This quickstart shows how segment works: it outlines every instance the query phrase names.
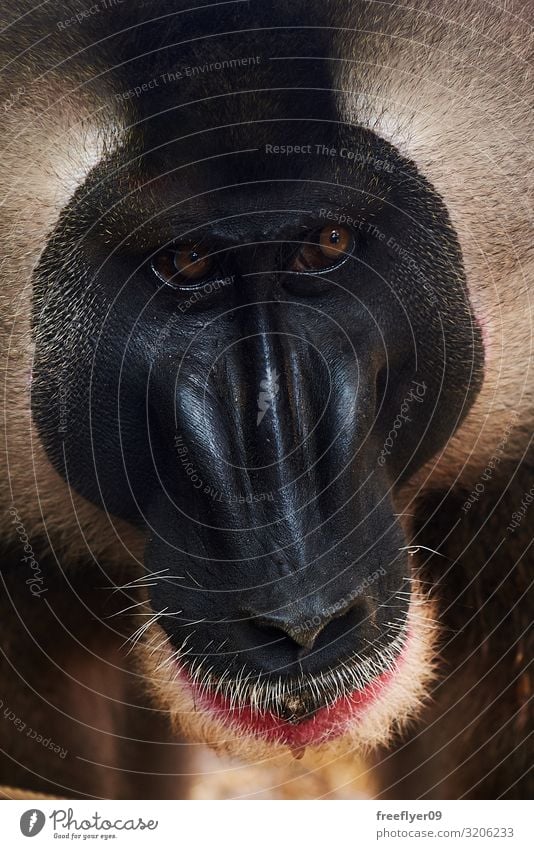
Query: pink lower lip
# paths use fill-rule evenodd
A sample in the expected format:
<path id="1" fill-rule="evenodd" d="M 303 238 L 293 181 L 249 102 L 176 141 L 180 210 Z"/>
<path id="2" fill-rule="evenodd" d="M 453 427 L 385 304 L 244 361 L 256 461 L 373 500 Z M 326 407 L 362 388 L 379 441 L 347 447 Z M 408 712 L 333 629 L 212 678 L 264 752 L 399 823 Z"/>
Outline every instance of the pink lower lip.
<path id="1" fill-rule="evenodd" d="M 283 744 L 297 750 L 312 745 L 325 742 L 343 734 L 347 726 L 361 715 L 373 702 L 396 674 L 405 653 L 404 648 L 398 658 L 396 665 L 375 678 L 371 684 L 362 690 L 356 690 L 330 705 L 320 709 L 311 717 L 297 724 L 293 724 L 272 714 L 261 715 L 247 706 L 231 707 L 227 699 L 219 695 L 215 696 L 203 692 L 201 696 L 182 668 L 181 675 L 187 678 L 189 685 L 195 694 L 197 704 L 227 725 L 231 725 L 250 735 L 260 738 L 265 742 Z"/>

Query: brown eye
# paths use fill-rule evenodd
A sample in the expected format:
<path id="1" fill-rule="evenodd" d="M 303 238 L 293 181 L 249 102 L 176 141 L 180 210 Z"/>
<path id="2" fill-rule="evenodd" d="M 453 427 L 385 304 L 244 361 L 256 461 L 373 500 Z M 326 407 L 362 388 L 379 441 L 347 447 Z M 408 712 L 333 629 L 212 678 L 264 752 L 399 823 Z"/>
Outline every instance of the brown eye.
<path id="1" fill-rule="evenodd" d="M 346 258 L 352 248 L 354 239 L 351 231 L 344 227 L 326 226 L 306 243 L 303 243 L 291 262 L 290 271 L 305 272 L 322 271 L 333 267 Z"/>
<path id="2" fill-rule="evenodd" d="M 172 249 L 164 250 L 155 257 L 152 263 L 153 270 L 163 282 L 175 285 L 190 285 L 203 278 L 208 276 L 213 267 L 212 258 L 198 246 L 193 243 L 184 243 Z"/>

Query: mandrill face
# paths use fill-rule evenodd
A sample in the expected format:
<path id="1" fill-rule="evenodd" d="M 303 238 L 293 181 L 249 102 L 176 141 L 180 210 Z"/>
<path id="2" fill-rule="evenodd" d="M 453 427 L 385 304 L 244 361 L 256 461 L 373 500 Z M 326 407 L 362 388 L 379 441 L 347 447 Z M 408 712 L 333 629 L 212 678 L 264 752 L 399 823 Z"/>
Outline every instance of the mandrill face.
<path id="1" fill-rule="evenodd" d="M 125 129 L 118 143 L 92 168 L 62 213 L 35 272 L 33 325 L 36 344 L 31 396 L 32 416 L 49 459 L 77 494 L 138 527 L 145 536 L 146 616 L 135 637 L 147 677 L 190 735 L 231 751 L 259 752 L 273 746 L 299 750 L 350 735 L 352 742 L 379 741 L 419 703 L 430 670 L 429 603 L 419 594 L 409 555 L 410 520 L 398 506 L 401 488 L 452 436 L 479 392 L 483 361 L 481 337 L 468 298 L 460 248 L 443 201 L 415 165 L 373 131 L 344 121 L 324 34 L 284 35 L 284 49 L 320 57 L 288 69 L 269 58 L 281 50 L 280 37 L 267 32 L 247 36 L 247 80 L 238 84 L 232 67 L 192 75 L 180 86 L 171 81 L 182 68 L 203 65 L 196 34 L 231 31 L 221 15 L 191 15 L 181 56 L 162 50 L 122 67 L 115 106 Z M 243 55 L 243 33 L 217 36 L 221 56 Z M 69 409 L 69 428 L 63 428 L 60 399 Z M 137 96 L 139 80 L 157 81 Z"/>

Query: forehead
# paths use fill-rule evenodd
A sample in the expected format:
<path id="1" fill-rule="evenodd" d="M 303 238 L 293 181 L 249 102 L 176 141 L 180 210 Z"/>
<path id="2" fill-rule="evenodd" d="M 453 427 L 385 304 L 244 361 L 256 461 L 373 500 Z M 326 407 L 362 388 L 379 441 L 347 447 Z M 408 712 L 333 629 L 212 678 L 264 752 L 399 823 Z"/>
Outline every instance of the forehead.
<path id="1" fill-rule="evenodd" d="M 284 14 L 276 27 L 272 24 L 276 4 L 269 4 L 271 25 L 267 27 L 257 4 L 219 4 L 209 10 L 179 12 L 147 27 L 139 27 L 137 52 L 115 71 L 113 100 L 143 142 L 146 163 L 161 167 L 169 156 L 180 158 L 183 140 L 188 151 L 193 145 L 201 160 L 223 151 L 316 143 L 331 139 L 336 130 L 339 98 L 334 90 L 331 44 L 321 27 L 299 28 L 292 25 L 290 15 Z M 224 171 L 226 163 L 220 162 L 219 167 Z"/>
<path id="2" fill-rule="evenodd" d="M 104 82 L 108 74 L 112 76 L 116 99 L 129 102 L 137 112 L 153 111 L 147 104 L 152 99 L 184 104 L 193 100 L 200 102 L 244 90 L 257 91 L 272 90 L 268 107 L 280 107 L 284 98 L 278 87 L 329 89 L 333 81 L 328 60 L 334 56 L 335 28 L 324 25 L 324 3 L 294 1 L 290 4 L 274 0 L 268 2 L 235 0 L 212 3 L 144 1 L 136 4 L 122 3 L 114 9 L 112 15 L 97 14 L 66 30 L 60 51 L 66 57 L 72 57 L 72 67 L 98 69 L 98 78 Z M 258 95 L 255 102 L 258 109 L 267 106 Z"/>
<path id="3" fill-rule="evenodd" d="M 129 227 L 129 216 L 151 220 L 167 216 L 171 232 L 177 223 L 213 220 L 265 210 L 292 208 L 304 211 L 354 200 L 354 192 L 363 198 L 371 188 L 367 174 L 339 153 L 344 146 L 362 162 L 378 140 L 366 130 L 343 123 L 334 27 L 323 25 L 324 3 L 230 2 L 211 4 L 148 2 L 116 5 L 112 15 L 96 14 L 65 30 L 64 54 L 71 56 L 65 63 L 71 77 L 78 79 L 77 96 L 92 102 L 95 116 L 110 111 L 121 132 L 112 159 L 105 152 L 99 167 L 90 174 L 94 200 L 105 210 L 116 205 L 124 226 Z"/>

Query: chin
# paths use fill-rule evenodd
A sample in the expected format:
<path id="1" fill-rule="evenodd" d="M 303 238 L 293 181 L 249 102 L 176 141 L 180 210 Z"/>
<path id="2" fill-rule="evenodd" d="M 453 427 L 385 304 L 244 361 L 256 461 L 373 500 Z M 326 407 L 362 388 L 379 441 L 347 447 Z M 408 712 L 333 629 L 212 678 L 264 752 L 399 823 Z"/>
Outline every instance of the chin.
<path id="1" fill-rule="evenodd" d="M 397 638 L 383 649 L 381 661 L 377 658 L 373 663 L 344 662 L 319 674 L 284 680 L 280 679 L 267 684 L 244 678 L 224 681 L 198 676 L 176 653 L 162 629 L 156 624 L 146 634 L 144 642 L 135 648 L 149 688 L 156 694 L 157 707 L 169 712 L 176 730 L 192 741 L 208 746 L 218 753 L 240 758 L 249 762 L 284 757 L 301 759 L 306 753 L 346 754 L 350 752 L 364 753 L 375 747 L 388 744 L 417 716 L 428 695 L 434 672 L 436 634 L 433 624 L 433 604 L 414 586 L 405 623 Z M 284 698 L 284 711 L 280 710 L 281 692 L 290 694 Z"/>

